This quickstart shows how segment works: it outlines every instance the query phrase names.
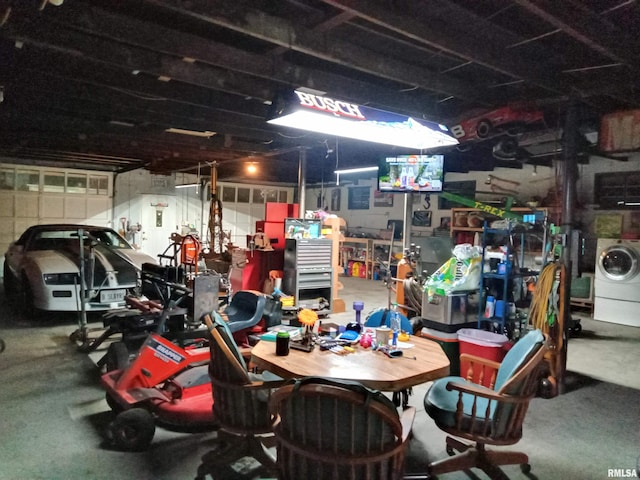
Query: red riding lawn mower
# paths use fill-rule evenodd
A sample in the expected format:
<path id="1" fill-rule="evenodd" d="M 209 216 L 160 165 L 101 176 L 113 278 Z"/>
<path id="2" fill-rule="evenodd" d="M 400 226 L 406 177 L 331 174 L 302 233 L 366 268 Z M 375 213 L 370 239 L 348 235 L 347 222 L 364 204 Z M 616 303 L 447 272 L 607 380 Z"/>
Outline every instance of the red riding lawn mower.
<path id="1" fill-rule="evenodd" d="M 201 431 L 215 428 L 215 421 L 212 414 L 212 388 L 208 373 L 210 353 L 206 335 L 198 342 L 194 342 L 189 346 L 180 345 L 162 335 L 167 320 L 175 316 L 180 307 L 176 305 L 176 300 L 172 299 L 164 309 L 156 330 L 147 337 L 134 360 L 122 369 L 109 371 L 101 377 L 101 382 L 106 390 L 106 399 L 116 416 L 107 429 L 107 437 L 118 448 L 131 451 L 141 451 L 147 449 L 154 437 L 156 424 L 173 430 L 184 431 Z M 223 315 L 240 346 L 249 333 L 255 333 L 281 322 L 281 305 L 271 297 L 259 292 L 240 291 L 234 294 Z M 203 319 L 205 314 L 221 315 L 213 309 L 204 312 L 194 307 L 198 319 Z M 198 305 L 198 298 L 194 294 L 193 304 Z"/>

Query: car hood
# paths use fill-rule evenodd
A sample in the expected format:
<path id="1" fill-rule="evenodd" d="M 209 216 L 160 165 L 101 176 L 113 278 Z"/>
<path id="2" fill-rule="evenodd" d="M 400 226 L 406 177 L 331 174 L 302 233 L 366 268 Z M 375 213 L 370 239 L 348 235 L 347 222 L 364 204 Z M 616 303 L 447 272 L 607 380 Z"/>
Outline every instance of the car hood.
<path id="1" fill-rule="evenodd" d="M 142 263 L 148 262 L 157 263 L 152 257 L 131 249 L 113 249 L 100 244 L 93 248 L 95 262 L 90 262 L 89 248 L 85 248 L 85 276 L 87 285 L 95 287 L 104 286 L 136 286 L 138 279 L 138 272 L 141 268 Z M 42 273 L 68 273 L 80 271 L 80 254 L 79 245 L 58 250 L 38 251 L 30 252 L 29 256 L 39 267 Z M 90 277 L 93 270 L 93 279 Z"/>

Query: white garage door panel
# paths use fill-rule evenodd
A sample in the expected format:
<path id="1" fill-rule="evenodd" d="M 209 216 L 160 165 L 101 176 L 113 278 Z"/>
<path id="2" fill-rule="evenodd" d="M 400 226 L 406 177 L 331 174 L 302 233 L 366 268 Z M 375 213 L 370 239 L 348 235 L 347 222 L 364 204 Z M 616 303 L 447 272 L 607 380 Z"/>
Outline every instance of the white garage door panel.
<path id="1" fill-rule="evenodd" d="M 38 216 L 38 200 L 37 196 L 33 195 L 26 195 L 16 194 L 15 199 L 15 217 L 18 218 L 22 217 L 27 218 L 32 218 L 37 220 Z"/>
<path id="2" fill-rule="evenodd" d="M 86 207 L 86 216 L 89 224 L 96 223 L 104 226 L 110 219 L 111 211 L 110 207 L 111 203 L 111 199 L 107 197 L 102 198 L 87 198 Z"/>
<path id="3" fill-rule="evenodd" d="M 64 197 L 58 196 L 42 195 L 40 199 L 40 204 L 41 206 L 40 210 L 42 219 L 55 219 L 59 220 L 64 218 Z"/>
<path id="4" fill-rule="evenodd" d="M 78 223 L 82 223 L 86 220 L 87 216 L 87 210 L 86 203 L 87 199 L 83 196 L 84 197 L 66 197 L 64 200 L 64 214 L 63 216 L 67 219 L 75 219 Z"/>
<path id="5" fill-rule="evenodd" d="M 3 217 L 14 218 L 14 202 L 13 195 L 9 194 L 2 193 L 0 196 L 0 218 Z"/>

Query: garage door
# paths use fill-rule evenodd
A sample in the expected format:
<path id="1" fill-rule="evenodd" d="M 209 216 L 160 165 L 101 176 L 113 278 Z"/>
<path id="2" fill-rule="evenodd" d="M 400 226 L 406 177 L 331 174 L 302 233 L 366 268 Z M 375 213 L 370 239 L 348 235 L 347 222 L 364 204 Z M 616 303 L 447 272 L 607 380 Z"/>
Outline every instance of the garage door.
<path id="1" fill-rule="evenodd" d="M 9 244 L 13 241 L 28 227 L 35 224 L 66 223 L 89 224 L 109 227 L 112 216 L 112 177 L 111 173 L 65 169 L 61 169 L 4 164 L 0 164 L 0 252 L 2 256 L 1 262 L 4 263 L 4 254 Z"/>

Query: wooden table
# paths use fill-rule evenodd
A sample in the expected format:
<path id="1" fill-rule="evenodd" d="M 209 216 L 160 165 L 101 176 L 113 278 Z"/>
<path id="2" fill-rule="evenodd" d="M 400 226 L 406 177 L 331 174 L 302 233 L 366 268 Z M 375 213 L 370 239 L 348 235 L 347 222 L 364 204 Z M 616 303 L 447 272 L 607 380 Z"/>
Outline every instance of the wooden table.
<path id="1" fill-rule="evenodd" d="M 336 354 L 327 350 L 322 351 L 317 345 L 312 352 L 307 352 L 291 349 L 289 356 L 275 356 L 275 342 L 260 341 L 252 348 L 251 355 L 252 361 L 258 368 L 269 371 L 286 379 L 310 376 L 318 376 L 357 381 L 371 388 L 383 391 L 396 392 L 449 375 L 450 362 L 438 343 L 412 335 L 407 343 L 414 344 L 413 348 L 402 349 L 404 353 L 402 357 L 389 358 L 382 352 L 355 346 L 355 353 Z"/>

